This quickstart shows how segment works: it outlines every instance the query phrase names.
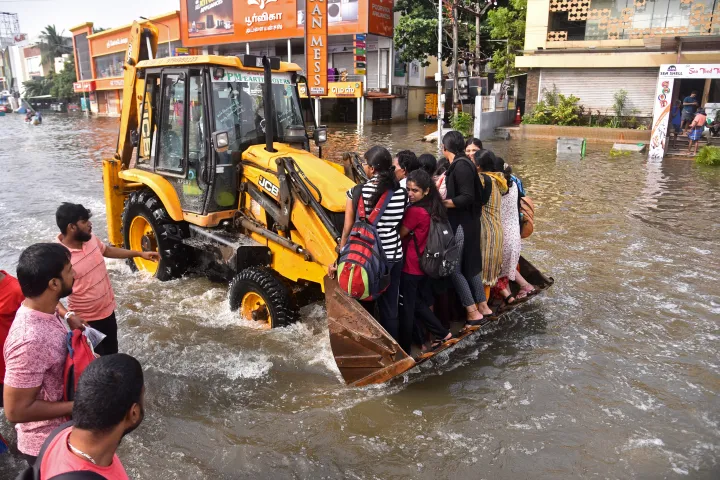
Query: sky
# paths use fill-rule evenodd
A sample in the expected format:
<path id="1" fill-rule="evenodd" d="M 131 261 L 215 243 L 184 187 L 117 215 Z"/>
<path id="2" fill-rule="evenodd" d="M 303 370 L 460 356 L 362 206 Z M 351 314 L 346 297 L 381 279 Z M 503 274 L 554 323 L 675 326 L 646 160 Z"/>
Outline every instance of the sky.
<path id="1" fill-rule="evenodd" d="M 37 35 L 49 24 L 54 24 L 59 32 L 65 30 L 64 36 L 70 36 L 69 28 L 86 22 L 93 22 L 95 27 L 112 28 L 130 23 L 139 16 L 150 17 L 180 9 L 180 0 L 0 0 L 0 12 L 18 13 L 21 33 L 27 33 L 31 38 Z"/>

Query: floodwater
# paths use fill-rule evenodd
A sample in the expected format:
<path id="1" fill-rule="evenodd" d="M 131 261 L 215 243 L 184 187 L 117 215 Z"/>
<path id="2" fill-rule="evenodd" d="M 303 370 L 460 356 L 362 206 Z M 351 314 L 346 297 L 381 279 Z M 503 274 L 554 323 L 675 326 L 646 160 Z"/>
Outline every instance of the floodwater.
<path id="1" fill-rule="evenodd" d="M 298 324 L 264 332 L 240 321 L 227 309 L 226 286 L 195 277 L 161 283 L 132 272 L 120 261 L 107 262 L 117 297 L 121 350 L 139 358 L 145 368 L 147 415 L 141 427 L 123 440 L 119 453 L 132 479 L 354 478 L 358 479 L 673 478 L 720 479 L 720 334 L 720 239 L 720 169 L 700 168 L 687 161 L 648 163 L 642 154 L 610 158 L 608 145 L 590 145 L 585 160 L 556 159 L 553 141 L 495 141 L 488 144 L 516 168 L 536 204 L 536 233 L 524 243 L 524 254 L 557 282 L 550 290 L 500 320 L 499 325 L 387 385 L 358 389 L 344 387 L 332 359 L 322 305 L 309 306 Z M 51 240 L 56 233 L 54 210 L 61 201 L 79 202 L 92 209 L 96 234 L 106 236 L 100 159 L 111 154 L 116 142 L 117 120 L 49 116 L 41 127 L 25 127 L 19 114 L 0 118 L 0 267 L 14 272 L 19 252 L 30 243 Z M 396 150 L 434 151 L 435 146 L 417 141 L 431 126 L 415 124 L 367 127 L 360 138 L 350 126 L 332 132 L 326 154 L 338 157 L 342 149 L 362 150 L 376 142 Z M 23 464 L 16 456 L 0 457 L 0 478 L 10 479 Z M 14 443 L 13 431 L 3 418 L 0 431 Z"/>

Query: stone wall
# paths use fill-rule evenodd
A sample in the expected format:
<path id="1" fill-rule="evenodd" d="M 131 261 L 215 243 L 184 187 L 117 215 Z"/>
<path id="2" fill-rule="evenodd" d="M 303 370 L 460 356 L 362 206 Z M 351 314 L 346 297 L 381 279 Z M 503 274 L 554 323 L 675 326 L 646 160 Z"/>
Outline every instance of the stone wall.
<path id="1" fill-rule="evenodd" d="M 526 125 L 524 124 L 519 126 L 517 132 L 513 131 L 511 134 L 513 139 L 554 139 L 558 137 L 571 137 L 584 138 L 589 141 L 615 143 L 649 143 L 651 136 L 651 130 L 622 129 L 595 127 L 560 126 L 548 125 Z"/>
<path id="2" fill-rule="evenodd" d="M 532 69 L 527 72 L 527 77 L 525 107 L 525 114 L 532 112 L 537 102 L 539 90 L 540 78 L 540 69 Z"/>

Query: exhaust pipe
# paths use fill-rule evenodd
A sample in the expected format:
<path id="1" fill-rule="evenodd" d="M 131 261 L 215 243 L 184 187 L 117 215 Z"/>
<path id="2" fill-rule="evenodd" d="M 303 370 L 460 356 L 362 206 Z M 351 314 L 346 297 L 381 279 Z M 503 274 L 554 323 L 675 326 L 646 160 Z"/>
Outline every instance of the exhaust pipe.
<path id="1" fill-rule="evenodd" d="M 263 56 L 262 61 L 264 72 L 264 104 L 265 126 L 266 146 L 265 148 L 267 152 L 277 152 L 273 147 L 274 129 L 273 101 L 272 92 L 272 75 L 270 59 L 266 56 Z"/>

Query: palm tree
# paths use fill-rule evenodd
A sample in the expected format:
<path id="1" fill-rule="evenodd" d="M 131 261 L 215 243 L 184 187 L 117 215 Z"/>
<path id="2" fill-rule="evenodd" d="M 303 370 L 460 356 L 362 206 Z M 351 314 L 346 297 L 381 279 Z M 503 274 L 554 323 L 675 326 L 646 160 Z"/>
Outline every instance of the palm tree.
<path id="1" fill-rule="evenodd" d="M 68 39 L 62 35 L 63 32 L 58 33 L 56 29 L 55 25 L 49 25 L 40 33 L 41 41 L 39 46 L 41 51 L 41 60 L 43 64 L 51 64 L 54 71 L 54 58 L 72 52 L 72 48 L 68 43 Z"/>

